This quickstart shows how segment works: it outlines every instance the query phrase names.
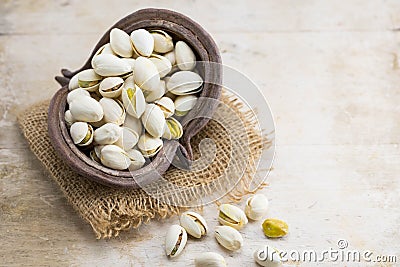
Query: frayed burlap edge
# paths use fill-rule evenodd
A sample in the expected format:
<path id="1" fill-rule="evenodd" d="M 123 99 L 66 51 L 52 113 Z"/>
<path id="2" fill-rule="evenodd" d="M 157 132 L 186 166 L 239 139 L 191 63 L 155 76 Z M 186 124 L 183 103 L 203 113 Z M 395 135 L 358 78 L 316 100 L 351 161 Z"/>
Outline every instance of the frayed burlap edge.
<path id="1" fill-rule="evenodd" d="M 49 172 L 51 177 L 59 186 L 68 201 L 84 220 L 90 224 L 97 238 L 109 238 L 113 236 L 118 236 L 120 232 L 139 227 L 142 223 L 146 223 L 155 218 L 161 219 L 176 215 L 186 209 L 176 205 L 168 200 L 150 197 L 144 192 L 136 192 L 125 190 L 118 192 L 118 201 L 109 201 L 108 197 L 116 192 L 114 190 L 87 180 L 72 172 L 70 168 L 57 158 L 54 150 L 51 146 L 43 147 L 43 143 L 50 144 L 47 133 L 47 123 L 43 126 L 43 119 L 47 114 L 48 101 L 44 101 L 31 107 L 19 115 L 18 120 L 25 137 L 28 141 L 31 149 Z M 267 185 L 264 181 L 257 188 L 250 190 L 249 186 L 257 171 L 257 162 L 262 153 L 263 149 L 269 149 L 273 142 L 266 137 L 257 130 L 258 122 L 252 110 L 244 110 L 244 105 L 237 97 L 224 94 L 221 101 L 235 111 L 245 126 L 245 133 L 249 140 L 249 150 L 251 151 L 249 161 L 243 174 L 234 188 L 226 194 L 222 200 L 216 201 L 217 205 L 220 201 L 227 202 L 239 202 L 245 195 L 254 193 Z M 168 194 L 174 198 L 178 198 L 180 203 L 187 203 L 215 190 L 215 185 L 209 182 L 193 186 L 175 194 Z M 37 120 L 46 131 L 37 132 L 29 131 L 27 126 L 30 125 L 32 119 Z M 68 184 L 72 181 L 82 188 L 73 188 Z M 32 117 L 33 113 L 39 110 L 42 117 L 36 115 Z M 125 202 L 124 197 L 130 200 Z M 56 158 L 52 161 L 48 158 Z"/>

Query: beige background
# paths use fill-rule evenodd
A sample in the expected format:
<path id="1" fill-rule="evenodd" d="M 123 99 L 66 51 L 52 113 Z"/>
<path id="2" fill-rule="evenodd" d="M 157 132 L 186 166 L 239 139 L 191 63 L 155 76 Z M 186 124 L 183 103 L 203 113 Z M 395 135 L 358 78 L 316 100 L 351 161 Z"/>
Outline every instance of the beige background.
<path id="1" fill-rule="evenodd" d="M 318 252 L 336 247 L 337 239 L 347 239 L 350 249 L 371 250 L 376 254 L 395 255 L 400 262 L 400 207 L 400 150 L 399 146 L 400 126 L 400 72 L 398 58 L 400 43 L 400 1 L 394 0 L 258 1 L 168 1 L 116 1 L 96 0 L 90 1 L 0 0 L 0 265 L 9 266 L 31 265 L 36 266 L 183 266 L 190 265 L 197 252 L 218 251 L 226 258 L 229 266 L 253 266 L 252 251 L 259 245 L 269 243 L 286 250 L 314 249 Z M 277 147 L 274 168 L 268 179 L 271 186 L 262 191 L 270 198 L 270 216 L 282 218 L 290 224 L 290 234 L 281 240 L 271 241 L 264 238 L 260 230 L 260 223 L 250 223 L 243 232 L 245 245 L 240 252 L 230 253 L 221 249 L 211 235 L 201 241 L 190 240 L 183 254 L 175 260 L 169 260 L 164 256 L 163 243 L 166 228 L 172 223 L 177 222 L 177 218 L 152 223 L 112 240 L 96 240 L 89 225 L 85 224 L 68 205 L 55 184 L 44 174 L 41 166 L 29 151 L 16 123 L 16 114 L 34 102 L 51 97 L 58 88 L 53 78 L 63 66 L 73 69 L 81 66 L 97 40 L 109 26 L 132 11 L 146 6 L 167 7 L 187 14 L 201 24 L 213 35 L 221 50 L 224 63 L 240 70 L 257 83 L 267 98 L 273 112 L 276 124 Z M 204 213 L 212 229 L 217 224 L 215 204 L 205 208 Z M 362 264 L 336 263 L 337 266 L 366 266 Z M 371 266 L 396 266 L 389 264 L 371 264 Z M 304 263 L 298 266 L 322 266 Z M 324 266 L 335 265 L 327 262 Z"/>

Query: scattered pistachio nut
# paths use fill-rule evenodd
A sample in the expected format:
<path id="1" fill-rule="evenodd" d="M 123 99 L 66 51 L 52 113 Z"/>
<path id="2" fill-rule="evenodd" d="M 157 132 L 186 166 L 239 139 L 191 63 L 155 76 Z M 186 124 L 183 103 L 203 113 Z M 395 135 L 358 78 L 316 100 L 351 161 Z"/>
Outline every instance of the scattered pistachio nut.
<path id="1" fill-rule="evenodd" d="M 120 96 L 121 94 L 124 83 L 124 80 L 120 77 L 108 77 L 101 81 L 101 82 L 99 86 L 99 92 L 103 97 L 112 98 L 116 98 Z"/>
<path id="2" fill-rule="evenodd" d="M 133 71 L 135 75 L 134 76 L 134 80 L 135 84 L 145 91 L 152 91 L 157 89 L 159 85 L 160 81 L 160 77 L 159 72 L 157 68 L 151 60 L 145 57 L 138 57 L 135 62 L 134 69 Z"/>
<path id="3" fill-rule="evenodd" d="M 239 208 L 230 204 L 221 204 L 219 208 L 219 214 L 218 221 L 223 225 L 231 226 L 232 227 L 239 230 L 240 229 L 249 222 L 244 212 Z"/>
<path id="4" fill-rule="evenodd" d="M 198 98 L 194 95 L 183 95 L 181 96 L 177 96 L 174 102 L 175 108 L 175 112 L 176 116 L 184 116 L 194 107 L 196 103 Z"/>
<path id="5" fill-rule="evenodd" d="M 243 239 L 241 235 L 237 230 L 232 227 L 224 225 L 222 226 L 216 226 L 215 229 L 215 237 L 219 244 L 226 248 L 227 249 L 233 251 L 235 251 L 241 248 L 243 244 Z"/>
<path id="6" fill-rule="evenodd" d="M 132 57 L 133 53 L 130 36 L 125 32 L 124 31 L 117 28 L 113 28 L 110 33 L 110 44 L 113 51 L 118 55 L 122 57 L 126 57 L 127 58 Z"/>
<path id="7" fill-rule="evenodd" d="M 266 246 L 261 247 L 256 250 L 253 255 L 255 262 L 261 266 L 270 267 L 278 267 L 282 266 L 282 258 L 281 258 L 279 250 L 270 246 L 266 245 Z"/>
<path id="8" fill-rule="evenodd" d="M 180 223 L 182 227 L 186 230 L 188 234 L 196 238 L 200 238 L 206 234 L 208 230 L 206 221 L 205 220 L 202 216 L 194 212 L 188 211 L 182 214 L 180 218 Z"/>
<path id="9" fill-rule="evenodd" d="M 175 46 L 175 53 L 176 61 L 178 68 L 184 71 L 186 71 L 193 70 L 196 64 L 196 57 L 194 53 L 190 47 L 183 41 L 178 41 Z"/>
<path id="10" fill-rule="evenodd" d="M 79 73 L 75 74 L 70 80 L 68 86 L 69 90 L 71 91 L 76 89 L 79 88 L 78 77 L 78 75 Z"/>
<path id="11" fill-rule="evenodd" d="M 131 65 L 127 63 L 127 62 L 116 56 L 111 54 L 99 54 L 101 55 L 94 56 L 92 62 L 92 66 L 94 70 L 97 74 L 105 77 L 125 75 L 128 73 L 132 72 L 132 70 Z"/>
<path id="12" fill-rule="evenodd" d="M 98 144 L 103 145 L 107 145 L 114 144 L 120 137 L 122 133 L 122 128 L 117 125 L 113 123 L 107 123 L 102 126 L 98 128 L 94 131 L 94 141 Z"/>
<path id="13" fill-rule="evenodd" d="M 69 105 L 69 109 L 73 117 L 76 121 L 91 122 L 95 122 L 100 121 L 103 117 L 104 113 L 102 108 L 99 102 L 92 98 L 90 97 L 84 96 L 82 97 L 78 97 L 74 99 L 73 100 Z"/>
<path id="14" fill-rule="evenodd" d="M 166 76 L 171 70 L 172 69 L 172 65 L 170 61 L 166 57 L 160 56 L 162 55 L 153 54 L 149 59 L 151 60 L 156 67 L 159 73 L 160 78 L 162 78 Z"/>
<path id="15" fill-rule="evenodd" d="M 165 128 L 162 137 L 169 140 L 173 139 L 177 139 L 181 138 L 183 134 L 183 130 L 182 126 L 179 121 L 172 117 L 168 118 L 166 120 Z"/>
<path id="16" fill-rule="evenodd" d="M 131 149 L 126 151 L 131 161 L 131 163 L 129 167 L 127 168 L 131 171 L 134 171 L 140 169 L 144 165 L 146 161 L 141 152 L 135 149 Z"/>
<path id="17" fill-rule="evenodd" d="M 197 256 L 194 261 L 195 263 L 195 267 L 226 267 L 227 265 L 225 260 L 224 257 L 217 253 L 213 252 L 204 252 L 206 253 L 202 253 Z"/>
<path id="18" fill-rule="evenodd" d="M 113 123 L 119 125 L 120 125 L 125 121 L 126 113 L 124 108 L 122 104 L 119 100 L 115 100 L 110 98 L 105 97 L 99 100 L 99 102 L 103 109 L 104 114 L 103 121 L 107 123 Z"/>
<path id="19" fill-rule="evenodd" d="M 268 209 L 269 202 L 265 195 L 261 194 L 257 194 L 253 196 L 252 196 L 247 199 L 245 208 L 245 212 L 248 218 L 254 220 L 258 220 L 262 218 L 266 213 Z"/>
<path id="20" fill-rule="evenodd" d="M 146 158 L 152 157 L 158 153 L 160 151 L 163 146 L 163 141 L 159 138 L 154 137 L 146 133 L 140 137 L 138 143 L 138 147 L 142 153 L 142 155 Z"/>
<path id="21" fill-rule="evenodd" d="M 187 234 L 185 229 L 179 225 L 174 224 L 170 227 L 167 232 L 165 242 L 165 247 L 166 255 L 172 258 L 178 256 L 182 251 L 186 244 L 187 240 Z"/>
<path id="22" fill-rule="evenodd" d="M 287 223 L 283 221 L 278 219 L 271 218 L 265 220 L 262 225 L 263 231 L 266 236 L 272 238 L 277 238 L 285 236 L 288 232 L 288 227 Z"/>
<path id="23" fill-rule="evenodd" d="M 85 96 L 90 97 L 90 93 L 86 90 L 81 88 L 77 88 L 72 91 L 69 92 L 67 96 L 67 103 L 70 104 L 74 99 Z"/>
<path id="24" fill-rule="evenodd" d="M 96 91 L 99 87 L 100 82 L 102 79 L 102 77 L 95 72 L 94 69 L 87 69 L 78 73 L 78 83 L 79 87 L 84 89 L 90 92 L 92 92 Z"/>
<path id="25" fill-rule="evenodd" d="M 167 97 L 163 97 L 159 99 L 155 101 L 154 100 L 154 104 L 160 107 L 164 114 L 164 117 L 167 118 L 171 117 L 174 114 L 175 110 L 175 105 L 171 98 Z"/>
<path id="26" fill-rule="evenodd" d="M 136 118 L 140 118 L 145 110 L 146 102 L 142 91 L 137 85 L 133 83 L 133 78 L 129 77 L 125 82 L 124 87 L 122 93 L 122 101 L 127 113 L 132 116 Z"/>
<path id="27" fill-rule="evenodd" d="M 153 37 L 147 30 L 143 29 L 133 30 L 130 36 L 131 37 L 132 45 L 134 51 L 137 55 L 141 56 L 148 57 L 152 54 L 154 47 L 154 39 Z"/>
<path id="28" fill-rule="evenodd" d="M 200 75 L 194 72 L 188 71 L 179 71 L 175 73 L 171 76 L 171 77 L 166 84 L 167 90 L 176 95 L 184 95 L 193 94 L 198 92 L 202 89 L 203 80 Z"/>
<path id="29" fill-rule="evenodd" d="M 154 52 L 161 53 L 166 53 L 172 51 L 174 48 L 173 40 L 171 36 L 167 33 L 165 31 L 159 30 L 154 30 L 150 32 L 152 34 L 154 41 Z"/>
<path id="30" fill-rule="evenodd" d="M 165 127 L 166 122 L 165 119 L 164 114 L 160 107 L 154 104 L 147 104 L 144 112 L 141 118 L 144 127 L 148 133 L 154 137 L 160 137 L 163 135 Z"/>

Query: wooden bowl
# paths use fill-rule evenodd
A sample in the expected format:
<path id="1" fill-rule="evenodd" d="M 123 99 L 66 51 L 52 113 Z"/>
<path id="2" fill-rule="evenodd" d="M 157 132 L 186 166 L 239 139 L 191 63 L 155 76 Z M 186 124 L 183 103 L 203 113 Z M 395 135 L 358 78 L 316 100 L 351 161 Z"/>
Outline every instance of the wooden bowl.
<path id="1" fill-rule="evenodd" d="M 179 13 L 164 9 L 154 9 L 150 8 L 137 11 L 120 20 L 107 31 L 97 44 L 89 58 L 82 68 L 72 72 L 65 69 L 61 70 L 63 75 L 55 78 L 63 87 L 56 92 L 51 101 L 48 113 L 48 131 L 51 142 L 59 156 L 76 172 L 89 179 L 108 186 L 127 188 L 137 188 L 153 182 L 161 178 L 172 162 L 188 169 L 192 158 L 192 149 L 189 140 L 204 127 L 212 116 L 217 106 L 215 99 L 219 99 L 221 94 L 222 73 L 220 53 L 211 36 L 198 24 L 189 18 Z M 68 83 L 70 78 L 77 73 L 85 69 L 91 68 L 91 60 L 96 51 L 103 45 L 109 42 L 109 33 L 112 28 L 118 28 L 125 31 L 129 34 L 134 30 L 141 28 L 149 29 L 161 29 L 167 32 L 176 40 L 183 40 L 191 46 L 196 55 L 198 61 L 205 62 L 205 64 L 197 64 L 201 66 L 199 71 L 205 82 L 200 97 L 195 106 L 185 117 L 184 134 L 179 141 L 165 140 L 163 148 L 156 156 L 151 159 L 151 163 L 136 171 L 119 171 L 108 168 L 92 160 L 73 143 L 64 120 L 64 113 L 66 109 L 66 99 L 68 92 Z"/>

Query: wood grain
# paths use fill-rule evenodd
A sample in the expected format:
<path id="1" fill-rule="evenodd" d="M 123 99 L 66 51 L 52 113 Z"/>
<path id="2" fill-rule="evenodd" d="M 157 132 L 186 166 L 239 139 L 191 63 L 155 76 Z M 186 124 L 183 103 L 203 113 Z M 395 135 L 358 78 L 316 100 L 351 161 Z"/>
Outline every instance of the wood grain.
<path id="1" fill-rule="evenodd" d="M 205 27 L 219 44 L 224 63 L 240 70 L 258 84 L 271 106 L 276 124 L 277 147 L 274 168 L 267 180 L 271 185 L 262 191 L 270 200 L 269 216 L 281 218 L 289 222 L 290 234 L 284 239 L 270 241 L 262 236 L 259 223 L 251 223 L 242 231 L 245 245 L 240 252 L 230 253 L 220 248 L 211 234 L 202 241 L 190 240 L 183 254 L 174 260 L 168 260 L 164 255 L 163 241 L 166 229 L 172 223 L 177 223 L 177 218 L 152 223 L 113 240 L 96 240 L 89 226 L 80 219 L 67 204 L 58 189 L 43 172 L 40 165 L 28 150 L 16 124 L 16 114 L 36 101 L 49 98 L 59 87 L 52 79 L 62 67 L 78 68 L 104 29 L 125 15 L 143 6 L 128 0 L 120 1 L 111 8 L 108 0 L 83 1 L 7 0 L 0 4 L 0 118 L 0 254 L 0 266 L 159 266 L 186 266 L 192 264 L 194 255 L 207 251 L 217 251 L 225 257 L 229 266 L 256 266 L 251 256 L 256 246 L 268 243 L 283 249 L 313 249 L 320 251 L 336 247 L 337 239 L 348 239 L 351 249 L 370 250 L 376 254 L 397 255 L 399 261 L 400 251 L 398 226 L 400 222 L 400 195 L 399 100 L 400 71 L 398 61 L 400 38 L 400 4 L 397 0 L 303 1 L 198 1 L 194 2 L 176 1 L 167 6 L 166 2 L 156 1 L 146 4 L 156 7 L 168 7 L 188 15 Z M 203 212 L 212 230 L 216 224 L 216 205 L 208 205 Z M 295 266 L 366 266 L 360 263 L 290 263 Z M 396 264 L 371 263 L 367 266 L 396 266 Z"/>

